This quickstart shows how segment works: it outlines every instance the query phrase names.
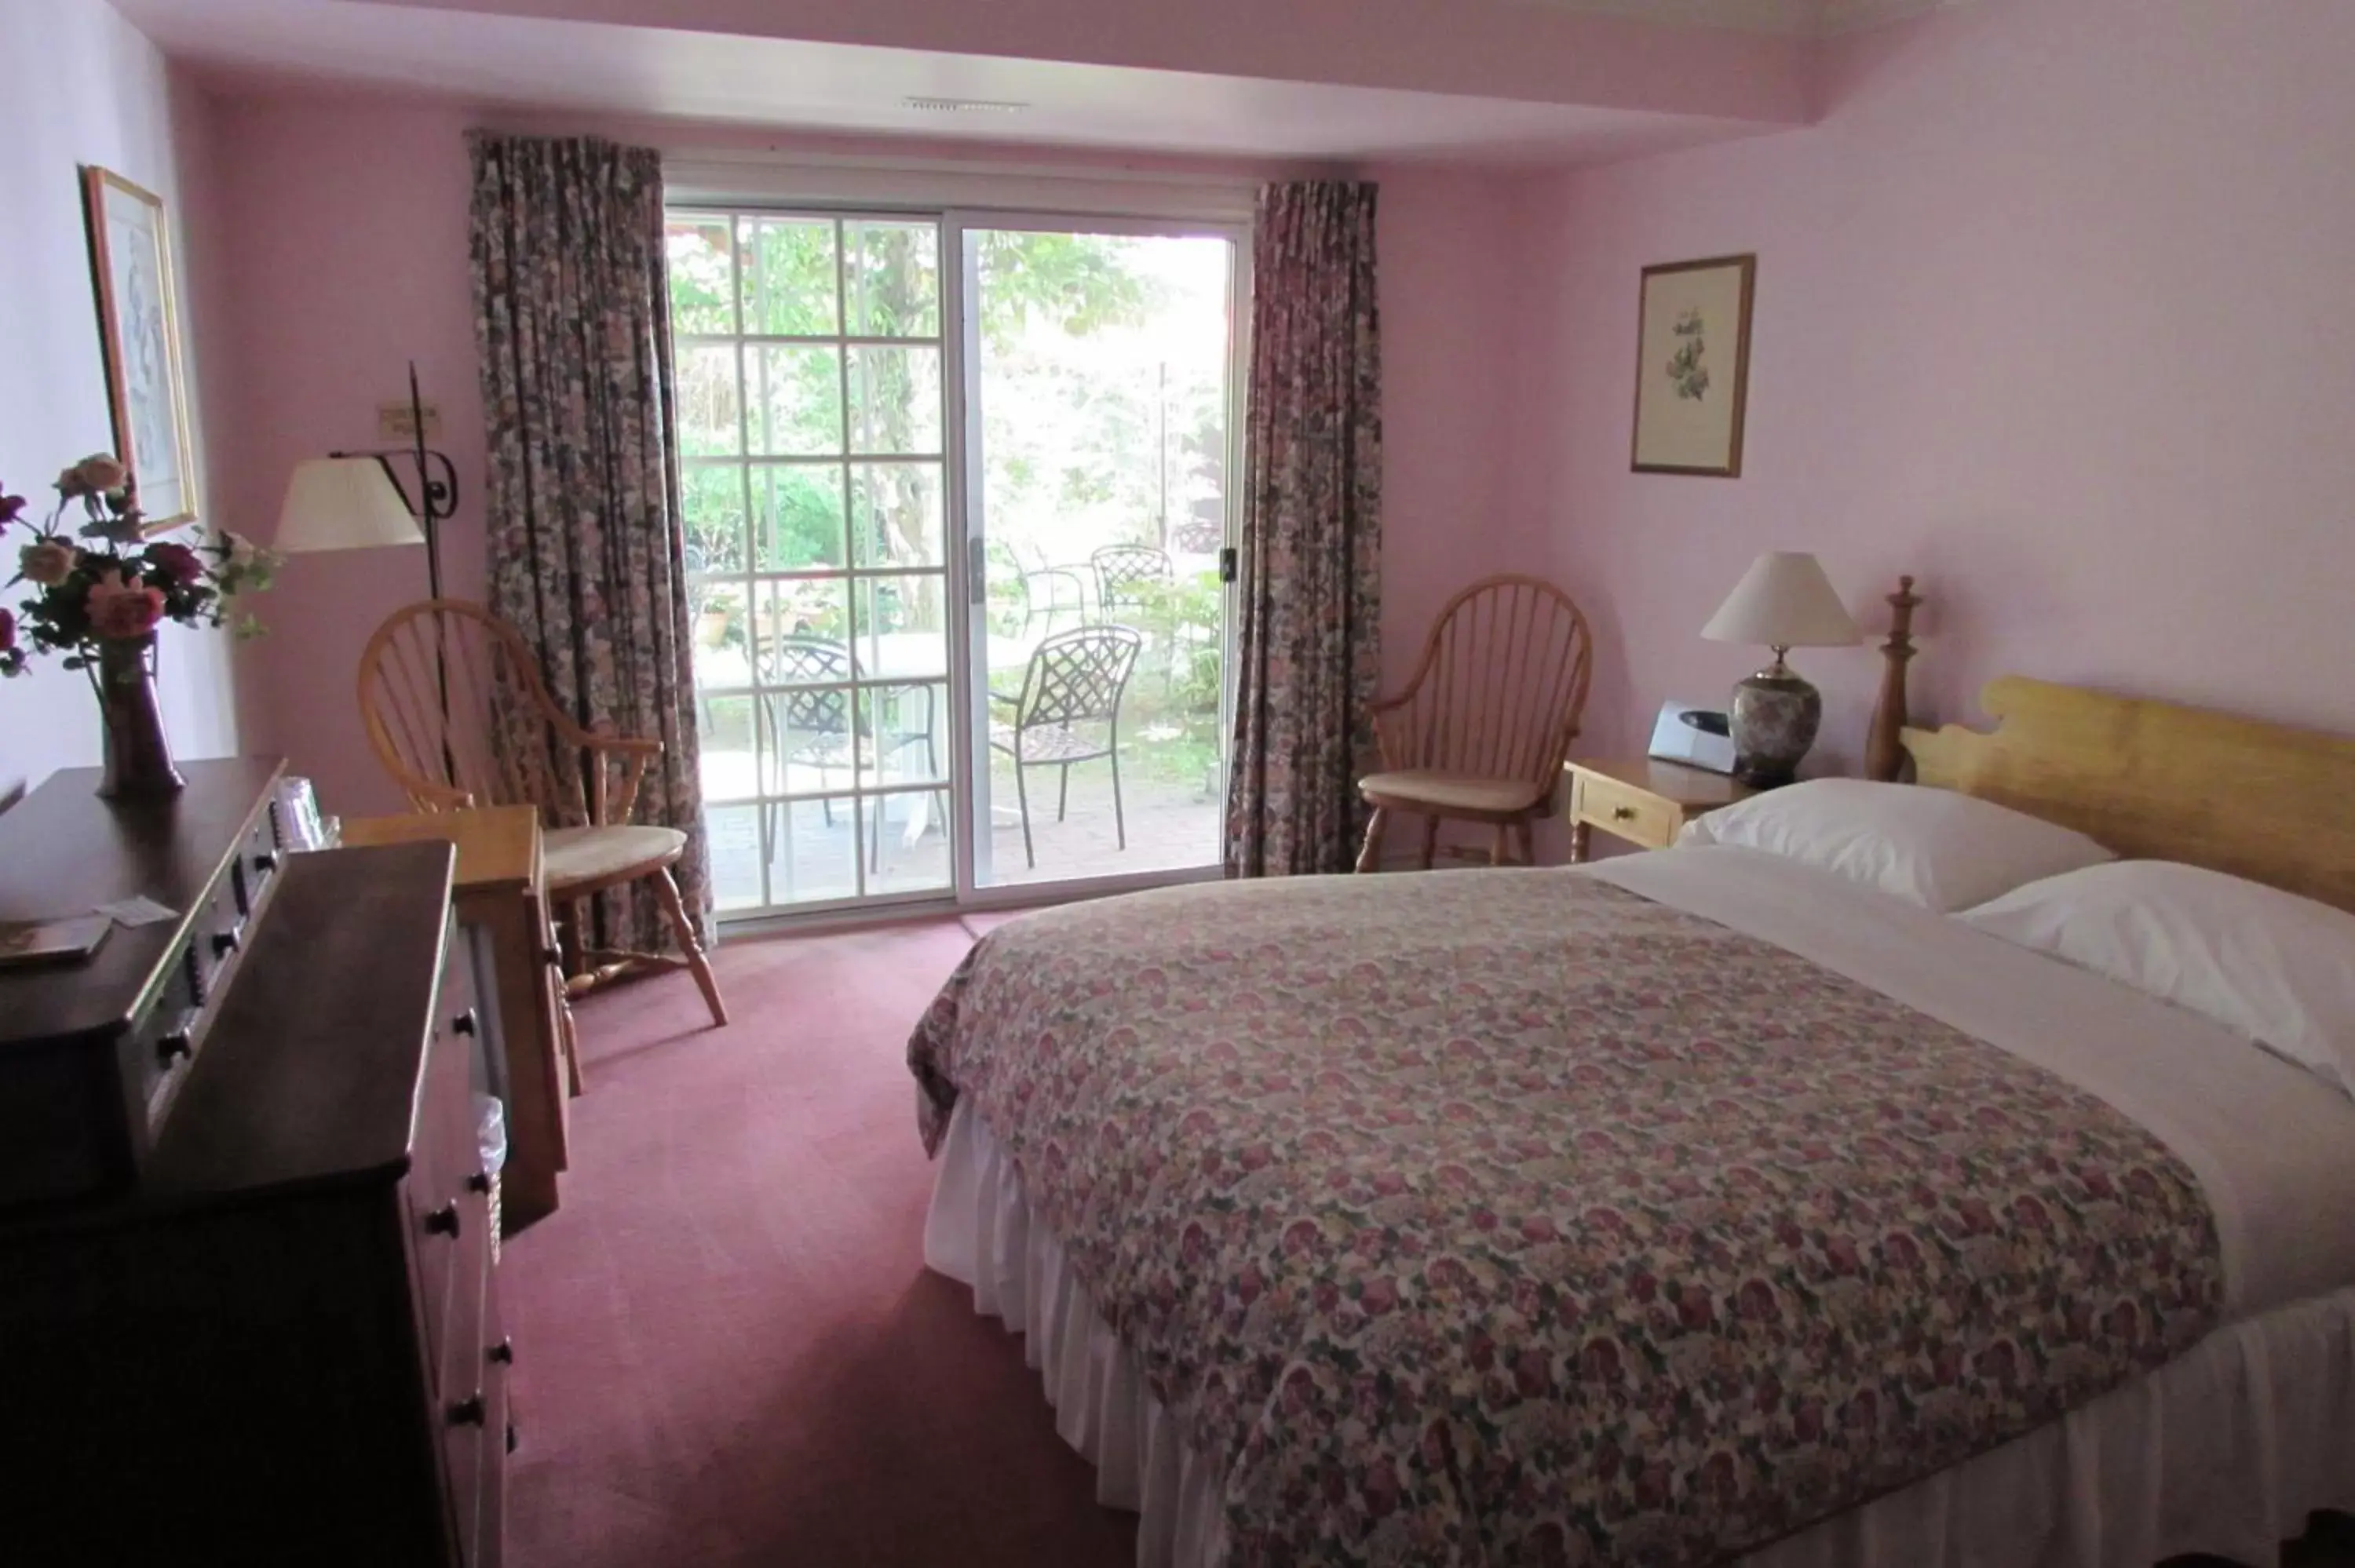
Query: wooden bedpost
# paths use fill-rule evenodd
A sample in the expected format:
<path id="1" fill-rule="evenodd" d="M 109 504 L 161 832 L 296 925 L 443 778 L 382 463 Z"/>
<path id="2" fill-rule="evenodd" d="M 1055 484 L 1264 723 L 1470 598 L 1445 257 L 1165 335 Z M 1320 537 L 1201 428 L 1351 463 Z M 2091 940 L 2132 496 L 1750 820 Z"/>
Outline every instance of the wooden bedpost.
<path id="1" fill-rule="evenodd" d="M 1891 633 L 1881 650 L 1885 664 L 1880 694 L 1871 720 L 1865 754 L 1866 778 L 1890 783 L 1900 779 L 1909 760 L 1901 736 L 1908 723 L 1907 668 L 1915 652 L 1912 639 L 1913 614 L 1923 600 L 1913 592 L 1915 579 L 1910 575 L 1901 577 L 1900 590 L 1886 599 L 1893 609 Z"/>

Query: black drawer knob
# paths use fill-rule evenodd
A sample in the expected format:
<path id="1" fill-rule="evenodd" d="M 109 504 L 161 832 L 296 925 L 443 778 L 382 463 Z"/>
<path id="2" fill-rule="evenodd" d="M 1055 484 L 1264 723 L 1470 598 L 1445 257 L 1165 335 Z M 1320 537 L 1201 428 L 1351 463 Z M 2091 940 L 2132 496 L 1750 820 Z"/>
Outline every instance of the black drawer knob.
<path id="1" fill-rule="evenodd" d="M 471 1037 L 476 1034 L 478 1026 L 475 1010 L 469 1009 L 452 1020 L 452 1029 L 456 1034 Z"/>
<path id="2" fill-rule="evenodd" d="M 486 1357 L 491 1362 L 502 1365 L 511 1365 L 515 1360 L 511 1339 L 504 1338 L 497 1343 L 486 1349 Z"/>
<path id="3" fill-rule="evenodd" d="M 486 1195 L 492 1189 L 492 1178 L 489 1173 L 478 1171 L 469 1175 L 466 1179 L 464 1185 L 469 1192 Z"/>
<path id="4" fill-rule="evenodd" d="M 425 1218 L 424 1224 L 428 1232 L 455 1238 L 461 1234 L 461 1218 L 456 1202 L 449 1202 L 431 1212 Z"/>
<path id="5" fill-rule="evenodd" d="M 465 1399 L 453 1403 L 448 1409 L 448 1422 L 454 1426 L 483 1426 L 486 1423 L 487 1406 L 484 1397 L 479 1392 Z"/>
<path id="6" fill-rule="evenodd" d="M 217 959 L 222 959 L 238 949 L 240 938 L 235 931 L 225 931 L 215 934 L 211 939 L 212 951 Z"/>
<path id="7" fill-rule="evenodd" d="M 256 869 L 265 873 L 274 870 L 278 863 L 279 857 L 275 852 L 261 852 L 252 856 L 252 863 Z"/>
<path id="8" fill-rule="evenodd" d="M 186 1030 L 179 1030 L 164 1035 L 157 1041 L 156 1049 L 160 1065 L 168 1069 L 176 1061 L 191 1057 L 193 1054 L 192 1039 Z"/>

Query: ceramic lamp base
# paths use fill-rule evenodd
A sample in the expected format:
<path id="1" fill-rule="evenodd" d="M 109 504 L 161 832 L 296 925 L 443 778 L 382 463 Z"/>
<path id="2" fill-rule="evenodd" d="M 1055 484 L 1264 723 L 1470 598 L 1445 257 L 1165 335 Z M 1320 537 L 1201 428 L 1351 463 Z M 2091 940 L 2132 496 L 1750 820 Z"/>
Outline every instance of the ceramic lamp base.
<path id="1" fill-rule="evenodd" d="M 1795 781 L 1799 765 L 1816 739 L 1823 710 L 1818 690 L 1791 671 L 1779 657 L 1774 665 L 1744 679 L 1734 688 L 1730 724 L 1736 751 L 1735 778 L 1753 788 L 1774 789 Z"/>

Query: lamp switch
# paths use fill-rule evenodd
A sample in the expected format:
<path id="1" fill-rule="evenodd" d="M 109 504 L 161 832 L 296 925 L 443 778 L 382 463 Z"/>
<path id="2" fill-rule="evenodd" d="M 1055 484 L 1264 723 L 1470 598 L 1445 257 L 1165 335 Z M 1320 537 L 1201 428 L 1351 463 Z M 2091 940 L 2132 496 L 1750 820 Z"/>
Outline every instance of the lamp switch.
<path id="1" fill-rule="evenodd" d="M 387 441 L 408 442 L 416 440 L 418 432 L 412 429 L 412 412 L 410 403 L 405 402 L 379 404 L 378 414 L 379 438 Z M 425 437 L 430 440 L 438 437 L 442 426 L 438 405 L 429 401 L 421 404 Z"/>

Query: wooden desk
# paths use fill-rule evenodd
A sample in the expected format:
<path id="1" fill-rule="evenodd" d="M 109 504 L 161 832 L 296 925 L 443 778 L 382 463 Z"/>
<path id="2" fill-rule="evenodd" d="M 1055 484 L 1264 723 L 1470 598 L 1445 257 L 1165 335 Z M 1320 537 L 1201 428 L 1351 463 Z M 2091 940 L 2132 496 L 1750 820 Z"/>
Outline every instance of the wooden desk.
<path id="1" fill-rule="evenodd" d="M 1567 764 L 1572 863 L 1588 859 L 1592 831 L 1596 828 L 1646 849 L 1667 848 L 1691 819 L 1747 799 L 1759 791 L 1727 776 L 1678 763 L 1649 758 L 1572 761 Z"/>
<path id="2" fill-rule="evenodd" d="M 527 805 L 345 821 L 342 842 L 351 846 L 441 840 L 457 846 L 453 903 L 473 949 L 475 985 L 490 1021 L 485 1054 L 505 1107 L 508 1150 L 501 1182 L 502 1234 L 511 1234 L 559 1207 L 558 1174 L 568 1166 L 567 1089 L 576 1078 L 572 1022 L 549 917 L 538 812 Z"/>

